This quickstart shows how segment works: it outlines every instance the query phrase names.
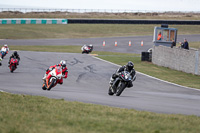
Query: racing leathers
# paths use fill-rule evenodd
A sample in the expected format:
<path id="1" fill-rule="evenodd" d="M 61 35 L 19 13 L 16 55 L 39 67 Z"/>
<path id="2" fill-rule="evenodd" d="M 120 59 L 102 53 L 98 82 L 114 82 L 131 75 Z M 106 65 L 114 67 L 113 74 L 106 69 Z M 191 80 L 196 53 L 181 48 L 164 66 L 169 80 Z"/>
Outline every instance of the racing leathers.
<path id="1" fill-rule="evenodd" d="M 133 86 L 132 82 L 135 81 L 136 77 L 136 73 L 134 68 L 133 68 L 130 70 L 127 69 L 126 65 L 123 66 L 116 70 L 116 71 L 112 76 L 110 80 L 110 85 L 112 85 L 115 80 L 119 75 L 119 73 L 123 72 L 121 71 L 126 71 L 130 72 L 131 76 L 132 76 L 132 80 L 129 82 L 127 87 L 132 87 Z"/>
<path id="2" fill-rule="evenodd" d="M 55 69 L 56 66 L 58 66 L 62 68 L 62 78 L 57 80 L 57 83 L 55 84 L 60 83 L 58 84 L 63 84 L 63 78 L 67 78 L 68 76 L 68 71 L 67 67 L 62 67 L 61 64 L 56 64 L 58 65 L 50 66 L 46 71 L 46 73 L 44 79 L 43 77 L 44 81 L 46 78 L 46 83 L 48 87 L 48 82 L 51 76 L 51 74 L 48 74 L 54 69 Z"/>
<path id="3" fill-rule="evenodd" d="M 10 64 L 11 57 L 12 58 L 14 58 L 18 60 L 18 64 L 16 65 L 19 65 L 20 57 L 18 53 L 16 52 L 17 53 L 14 52 L 10 57 L 8 64 Z"/>
<path id="4" fill-rule="evenodd" d="M 1 52 L 5 52 L 7 54 L 9 50 L 9 48 L 4 46 L 1 48 Z"/>

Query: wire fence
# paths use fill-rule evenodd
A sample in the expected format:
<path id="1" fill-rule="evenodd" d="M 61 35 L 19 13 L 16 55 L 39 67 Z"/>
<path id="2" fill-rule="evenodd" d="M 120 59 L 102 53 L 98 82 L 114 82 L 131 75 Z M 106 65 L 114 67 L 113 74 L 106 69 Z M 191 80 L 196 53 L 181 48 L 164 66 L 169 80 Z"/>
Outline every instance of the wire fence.
<path id="1" fill-rule="evenodd" d="M 0 12 L 20 12 L 24 13 L 35 12 L 61 12 L 78 13 L 145 13 L 143 14 L 152 13 L 156 13 L 161 14 L 165 13 L 170 14 L 193 14 L 200 15 L 200 11 L 161 11 L 153 10 L 155 11 L 151 10 L 130 10 L 114 9 L 49 9 L 33 8 L 0 8 Z"/>

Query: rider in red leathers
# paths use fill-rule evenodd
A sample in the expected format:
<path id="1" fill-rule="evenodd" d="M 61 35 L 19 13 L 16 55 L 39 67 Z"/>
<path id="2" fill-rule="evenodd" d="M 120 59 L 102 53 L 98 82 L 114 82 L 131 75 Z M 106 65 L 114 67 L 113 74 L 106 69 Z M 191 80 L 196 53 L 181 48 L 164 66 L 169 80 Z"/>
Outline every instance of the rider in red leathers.
<path id="1" fill-rule="evenodd" d="M 48 82 L 51 76 L 49 73 L 54 69 L 55 69 L 56 66 L 60 66 L 62 69 L 62 75 L 63 75 L 61 79 L 57 80 L 57 83 L 55 84 L 60 83 L 58 84 L 63 84 L 63 78 L 67 78 L 68 76 L 68 70 L 66 66 L 66 61 L 62 60 L 61 60 L 59 64 L 52 66 L 49 67 L 46 71 L 46 73 L 43 79 L 45 80 L 46 78 L 46 84 L 48 87 Z"/>

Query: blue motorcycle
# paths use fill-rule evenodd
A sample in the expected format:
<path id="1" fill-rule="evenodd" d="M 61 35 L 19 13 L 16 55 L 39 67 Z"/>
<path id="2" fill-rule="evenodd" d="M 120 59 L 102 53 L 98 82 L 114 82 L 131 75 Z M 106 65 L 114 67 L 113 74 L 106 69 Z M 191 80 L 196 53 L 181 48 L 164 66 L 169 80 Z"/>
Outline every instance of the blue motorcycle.
<path id="1" fill-rule="evenodd" d="M 0 53 L 0 57 L 3 59 L 6 55 L 7 53 L 5 51 L 1 51 Z"/>

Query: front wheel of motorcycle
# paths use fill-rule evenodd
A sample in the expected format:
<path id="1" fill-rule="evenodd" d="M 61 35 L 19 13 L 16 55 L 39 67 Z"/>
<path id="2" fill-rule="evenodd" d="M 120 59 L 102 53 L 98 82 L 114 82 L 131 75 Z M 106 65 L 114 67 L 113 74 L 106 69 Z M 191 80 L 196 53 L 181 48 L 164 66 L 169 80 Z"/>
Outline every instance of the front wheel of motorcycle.
<path id="1" fill-rule="evenodd" d="M 14 66 L 11 66 L 11 69 L 10 71 L 12 74 L 15 68 Z"/>
<path id="2" fill-rule="evenodd" d="M 54 83 L 56 79 L 52 79 L 51 83 L 50 81 L 49 83 L 49 87 L 48 85 L 47 90 L 51 90 L 51 89 L 54 85 Z"/>
<path id="3" fill-rule="evenodd" d="M 113 95 L 115 93 L 112 92 L 112 88 L 111 87 L 113 86 L 110 86 L 108 91 L 108 95 Z"/>
<path id="4" fill-rule="evenodd" d="M 118 87 L 120 88 L 117 88 L 116 96 L 120 96 L 121 94 L 124 90 L 126 86 L 124 82 L 121 82 L 120 86 Z"/>
<path id="5" fill-rule="evenodd" d="M 45 87 L 45 82 L 42 87 L 43 91 L 44 90 L 48 89 Z"/>

